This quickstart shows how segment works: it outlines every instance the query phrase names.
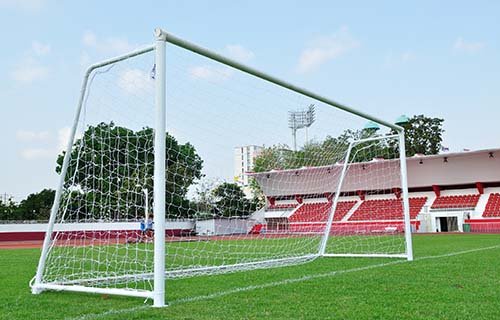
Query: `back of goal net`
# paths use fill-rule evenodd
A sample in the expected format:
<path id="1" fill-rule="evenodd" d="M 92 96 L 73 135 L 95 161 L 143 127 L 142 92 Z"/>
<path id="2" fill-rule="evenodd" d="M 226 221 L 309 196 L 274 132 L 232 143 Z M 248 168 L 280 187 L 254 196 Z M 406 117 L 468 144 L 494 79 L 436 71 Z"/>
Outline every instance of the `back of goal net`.
<path id="1" fill-rule="evenodd" d="M 366 119 L 190 51 L 167 43 L 166 62 L 166 129 L 165 230 L 157 230 L 152 223 L 154 187 L 155 84 L 157 74 L 154 50 L 98 67 L 90 75 L 80 112 L 57 207 L 54 227 L 40 283 L 98 288 L 117 288 L 133 291 L 153 291 L 154 234 L 166 232 L 166 279 L 296 264 L 311 261 L 323 254 L 356 255 L 405 255 L 405 247 L 398 137 L 388 127 L 367 125 Z M 263 65 L 262 58 L 241 45 L 220 48 L 222 53 L 243 63 Z M 363 206 L 363 202 L 387 200 L 394 204 L 391 208 Z M 346 85 L 340 77 L 331 77 L 328 86 L 339 91 Z M 60 173 L 64 157 L 62 152 L 55 165 Z"/>

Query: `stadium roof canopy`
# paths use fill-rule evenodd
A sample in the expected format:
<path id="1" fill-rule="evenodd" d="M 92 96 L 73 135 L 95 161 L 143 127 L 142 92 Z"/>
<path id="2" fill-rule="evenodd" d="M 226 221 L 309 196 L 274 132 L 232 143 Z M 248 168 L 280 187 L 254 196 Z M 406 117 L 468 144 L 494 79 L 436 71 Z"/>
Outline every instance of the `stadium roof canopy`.
<path id="1" fill-rule="evenodd" d="M 487 149 L 475 151 L 445 153 L 437 155 L 417 155 L 407 158 L 408 170 L 408 182 L 409 188 L 420 188 L 435 185 L 449 186 L 471 184 L 479 182 L 486 183 L 500 182 L 500 149 Z M 254 173 L 250 172 L 246 174 L 255 178 L 266 196 L 276 196 L 306 194 L 318 194 L 335 192 L 337 181 L 340 176 L 343 165 L 342 162 L 327 166 L 310 167 L 282 170 L 273 170 L 266 172 Z M 386 160 L 378 158 L 368 162 L 354 163 L 350 165 L 341 192 L 354 192 L 360 190 L 388 190 L 400 187 L 399 160 L 395 159 Z"/>

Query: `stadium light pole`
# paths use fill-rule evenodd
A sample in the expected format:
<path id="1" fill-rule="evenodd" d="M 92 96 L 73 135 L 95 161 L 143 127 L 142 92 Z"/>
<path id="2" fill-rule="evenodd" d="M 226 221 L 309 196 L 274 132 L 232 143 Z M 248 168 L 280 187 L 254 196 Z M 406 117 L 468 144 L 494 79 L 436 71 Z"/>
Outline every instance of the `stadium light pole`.
<path id="1" fill-rule="evenodd" d="M 306 140 L 306 145 L 308 141 L 308 129 L 315 121 L 315 109 L 314 104 L 311 104 L 307 110 L 295 111 L 288 111 L 289 117 L 289 128 L 292 129 L 293 145 L 293 150 L 296 151 L 297 149 L 296 134 L 297 130 L 305 128 Z"/>

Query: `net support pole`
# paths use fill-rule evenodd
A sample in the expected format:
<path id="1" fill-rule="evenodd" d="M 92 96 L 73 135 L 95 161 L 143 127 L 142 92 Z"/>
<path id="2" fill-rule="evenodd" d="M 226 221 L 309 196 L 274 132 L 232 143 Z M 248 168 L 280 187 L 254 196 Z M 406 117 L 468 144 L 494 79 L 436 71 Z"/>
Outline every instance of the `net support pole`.
<path id="1" fill-rule="evenodd" d="M 326 248 L 330 234 L 335 212 L 340 196 L 342 185 L 347 172 L 348 165 L 351 152 L 353 145 L 356 142 L 351 142 L 349 145 L 344 162 L 344 164 L 335 194 L 334 201 L 330 209 L 329 217 L 328 218 L 327 225 L 325 229 L 325 233 L 320 244 L 319 253 L 320 257 L 325 255 Z"/>
<path id="2" fill-rule="evenodd" d="M 73 124 L 65 151 L 58 187 L 57 187 L 54 201 L 52 206 L 49 220 L 43 243 L 42 250 L 38 265 L 34 283 L 32 287 L 32 293 L 37 294 L 44 290 L 39 287 L 42 282 L 42 277 L 45 267 L 46 260 L 52 241 L 52 235 L 56 217 L 58 212 L 66 175 L 68 169 L 74 138 L 75 137 L 79 119 L 86 93 L 86 89 L 90 74 L 94 68 L 90 66 L 85 73 L 79 98 L 77 109 L 74 117 Z"/>
<path id="3" fill-rule="evenodd" d="M 406 253 L 408 261 L 413 261 L 413 257 L 412 236 L 410 218 L 409 196 L 408 192 L 407 169 L 407 164 L 405 142 L 405 134 L 404 130 L 400 130 L 398 134 L 399 136 L 400 165 L 401 175 L 402 190 L 403 196 L 403 212 L 405 233 Z"/>
<path id="4" fill-rule="evenodd" d="M 166 45 L 165 38 L 160 30 L 156 28 L 155 33 L 156 42 L 155 61 L 155 79 L 156 93 L 155 97 L 156 113 L 154 152 L 154 226 L 155 230 L 154 241 L 154 279 L 153 302 L 154 307 L 165 307 L 165 203 L 165 186 L 166 152 L 165 150 L 166 128 Z"/>

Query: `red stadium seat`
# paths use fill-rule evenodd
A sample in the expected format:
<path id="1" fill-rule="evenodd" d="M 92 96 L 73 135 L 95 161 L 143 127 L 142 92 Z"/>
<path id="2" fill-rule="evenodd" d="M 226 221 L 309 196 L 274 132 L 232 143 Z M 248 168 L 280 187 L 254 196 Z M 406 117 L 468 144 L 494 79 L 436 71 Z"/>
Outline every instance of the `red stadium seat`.
<path id="1" fill-rule="evenodd" d="M 323 202 L 321 203 L 306 203 L 301 206 L 289 219 L 290 222 L 326 222 L 333 202 Z M 334 217 L 334 221 L 340 221 L 352 208 L 356 203 L 356 201 L 339 201 L 337 205 L 336 211 Z"/>
<path id="2" fill-rule="evenodd" d="M 475 209 L 480 197 L 479 193 L 474 195 L 461 195 L 445 196 L 441 196 L 437 197 L 431 207 L 431 209 L 435 209 L 439 210 L 446 209 Z"/>
<path id="3" fill-rule="evenodd" d="M 401 199 L 376 199 L 374 200 L 365 200 L 358 208 L 350 218 L 349 221 L 365 221 L 388 220 L 403 220 L 403 207 Z M 427 197 L 409 198 L 410 208 L 410 219 L 415 219 L 420 212 L 427 201 Z"/>
<path id="4" fill-rule="evenodd" d="M 295 208 L 299 205 L 298 204 L 290 203 L 286 204 L 279 204 L 269 205 L 267 209 L 270 210 L 286 210 Z"/>
<path id="5" fill-rule="evenodd" d="M 500 193 L 491 193 L 489 197 L 486 207 L 483 214 L 483 217 L 500 217 Z"/>

